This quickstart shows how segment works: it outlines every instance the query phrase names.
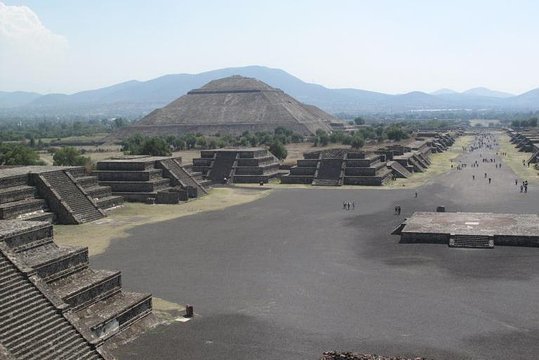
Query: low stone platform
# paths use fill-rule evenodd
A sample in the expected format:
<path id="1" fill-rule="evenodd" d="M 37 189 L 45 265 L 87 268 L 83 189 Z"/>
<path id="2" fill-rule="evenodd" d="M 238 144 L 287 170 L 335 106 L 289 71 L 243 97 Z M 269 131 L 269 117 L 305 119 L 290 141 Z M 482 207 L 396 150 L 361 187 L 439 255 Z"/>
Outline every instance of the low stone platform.
<path id="1" fill-rule="evenodd" d="M 404 221 L 392 234 L 401 236 L 400 243 L 431 243 L 444 244 L 457 247 L 493 247 L 494 245 L 525 246 L 539 247 L 539 216 L 535 214 L 508 214 L 486 213 L 450 212 L 415 212 L 412 216 Z M 487 245 L 484 241 L 488 241 L 491 245 Z"/>
<path id="2" fill-rule="evenodd" d="M 262 182 L 266 183 L 272 178 L 280 176 L 278 159 L 266 149 L 262 148 L 242 148 L 240 149 L 229 149 L 207 150 L 201 151 L 201 157 L 193 160 L 193 170 L 202 173 L 204 178 L 216 183 L 222 183 L 225 178 L 230 182 L 237 183 L 255 183 Z"/>
<path id="3" fill-rule="evenodd" d="M 207 183 L 202 178 L 202 174 L 194 172 L 182 165 L 181 157 L 133 156 L 124 157 L 97 162 L 97 169 L 93 172 L 97 176 L 99 185 L 111 187 L 113 195 L 121 196 L 130 201 L 167 203 L 173 204 L 203 195 L 207 193 L 206 187 Z"/>
<path id="4" fill-rule="evenodd" d="M 16 166 L 18 167 L 0 167 L 0 220 L 14 219 L 23 220 L 55 222 L 63 224 L 79 224 L 94 221 L 106 216 L 104 210 L 123 203 L 123 198 L 112 195 L 110 186 L 98 186 L 95 177 L 88 176 L 84 167 L 66 166 Z"/>

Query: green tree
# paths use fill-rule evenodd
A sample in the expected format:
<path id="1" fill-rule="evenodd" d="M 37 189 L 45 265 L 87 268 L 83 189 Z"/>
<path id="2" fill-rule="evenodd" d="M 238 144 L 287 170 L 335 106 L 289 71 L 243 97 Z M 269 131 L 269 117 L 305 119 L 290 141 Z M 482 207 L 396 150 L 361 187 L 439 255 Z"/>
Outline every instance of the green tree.
<path id="1" fill-rule="evenodd" d="M 17 143 L 0 143 L 0 165 L 44 165 L 43 161 L 39 159 L 37 152 L 23 144 Z"/>
<path id="2" fill-rule="evenodd" d="M 284 160 L 287 157 L 288 153 L 284 145 L 280 142 L 276 140 L 270 145 L 269 150 L 270 152 L 280 160 Z"/>
<path id="3" fill-rule="evenodd" d="M 357 149 L 361 148 L 363 147 L 365 142 L 363 137 L 361 134 L 357 133 L 352 136 L 351 142 L 350 144 L 352 148 Z"/>
<path id="4" fill-rule="evenodd" d="M 140 155 L 163 156 L 167 156 L 171 155 L 170 147 L 165 140 L 159 137 L 154 137 L 146 139 L 145 140 L 140 151 Z"/>
<path id="5" fill-rule="evenodd" d="M 363 125 L 365 124 L 365 120 L 361 117 L 358 117 L 354 118 L 354 123 L 357 125 Z"/>
<path id="6" fill-rule="evenodd" d="M 61 166 L 83 166 L 90 163 L 91 161 L 89 157 L 84 157 L 79 150 L 73 147 L 65 147 L 55 151 L 53 157 L 54 165 Z"/>

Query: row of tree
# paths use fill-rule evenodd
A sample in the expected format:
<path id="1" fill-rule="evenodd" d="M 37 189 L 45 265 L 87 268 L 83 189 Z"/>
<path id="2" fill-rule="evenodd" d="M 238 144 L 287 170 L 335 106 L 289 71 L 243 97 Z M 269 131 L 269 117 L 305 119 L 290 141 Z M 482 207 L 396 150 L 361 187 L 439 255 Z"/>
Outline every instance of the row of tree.
<path id="1" fill-rule="evenodd" d="M 538 125 L 538 119 L 537 117 L 533 117 L 527 120 L 513 120 L 511 123 L 511 127 L 514 128 L 520 128 L 537 127 Z"/>

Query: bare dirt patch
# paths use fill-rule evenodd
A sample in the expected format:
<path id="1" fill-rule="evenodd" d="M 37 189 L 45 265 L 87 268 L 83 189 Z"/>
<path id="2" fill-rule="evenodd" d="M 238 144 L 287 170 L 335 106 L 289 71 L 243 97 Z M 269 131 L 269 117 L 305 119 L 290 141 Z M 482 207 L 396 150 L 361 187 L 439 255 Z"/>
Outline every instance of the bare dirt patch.
<path id="1" fill-rule="evenodd" d="M 164 221 L 208 211 L 215 211 L 257 200 L 270 194 L 268 189 L 257 191 L 251 189 L 231 188 L 215 188 L 205 197 L 178 205 L 151 205 L 139 203 L 127 203 L 121 207 L 110 212 L 108 217 L 94 222 L 75 226 L 71 225 L 55 225 L 55 240 L 59 245 L 88 246 L 90 256 L 98 255 L 106 251 L 112 240 L 122 239 L 128 237 L 128 231 L 136 226 Z"/>

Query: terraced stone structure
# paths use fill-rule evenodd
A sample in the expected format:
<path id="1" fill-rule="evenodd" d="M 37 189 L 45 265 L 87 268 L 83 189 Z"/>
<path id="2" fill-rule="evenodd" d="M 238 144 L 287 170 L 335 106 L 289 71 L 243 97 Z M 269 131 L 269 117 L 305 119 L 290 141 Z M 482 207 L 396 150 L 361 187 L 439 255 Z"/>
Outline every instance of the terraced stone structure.
<path id="1" fill-rule="evenodd" d="M 181 157 L 131 156 L 97 162 L 97 168 L 94 172 L 100 185 L 110 187 L 113 195 L 121 196 L 128 201 L 167 203 L 176 203 L 207 194 L 206 188 L 208 181 L 203 180 L 201 173 L 193 172 L 191 166 L 182 166 Z"/>
<path id="2" fill-rule="evenodd" d="M 333 149 L 304 153 L 304 160 L 298 160 L 297 165 L 291 168 L 290 174 L 281 178 L 282 183 L 291 184 L 309 184 L 321 186 L 364 185 L 380 186 L 392 177 L 392 170 L 387 167 L 385 159 L 383 155 L 365 153 L 348 149 Z"/>
<path id="3" fill-rule="evenodd" d="M 106 216 L 105 210 L 123 203 L 123 198 L 112 195 L 110 187 L 99 186 L 95 177 L 87 176 L 84 167 L 32 166 L 26 167 L 10 167 L 0 169 L 0 220 L 13 219 L 54 222 L 65 224 L 79 224 L 100 219 Z"/>
<path id="4" fill-rule="evenodd" d="M 525 152 L 529 152 L 532 154 L 526 162 L 528 164 L 535 164 L 539 163 L 539 129 L 530 129 L 519 131 L 508 129 L 508 133 L 511 139 L 511 141 L 516 147 L 520 151 Z"/>
<path id="5" fill-rule="evenodd" d="M 107 341 L 124 330 L 140 330 L 153 323 L 151 295 L 123 291 L 121 287 L 121 273 L 117 271 L 94 270 L 88 266 L 88 248 L 58 246 L 54 243 L 52 225 L 46 222 L 6 220 L 0 222 L 0 282 L 2 290 L 0 294 L 0 344 L 16 359 L 95 359 L 110 358 L 102 351 L 96 351 Z"/>
<path id="6" fill-rule="evenodd" d="M 296 100 L 279 89 L 273 88 L 261 81 L 251 78 L 239 76 L 233 76 L 216 80 L 210 82 L 199 89 L 192 90 L 163 108 L 155 110 L 133 125 L 121 129 L 108 140 L 124 139 L 136 133 L 140 133 L 150 136 L 173 135 L 180 135 L 188 133 L 199 133 L 207 135 L 213 135 L 217 133 L 239 135 L 246 131 L 252 132 L 263 131 L 273 132 L 276 127 L 283 127 L 303 135 L 314 135 L 317 130 L 331 132 L 331 123 L 338 123 L 342 121 L 326 113 L 317 107 L 300 103 Z"/>
<path id="7" fill-rule="evenodd" d="M 272 178 L 280 176 L 278 159 L 266 149 L 262 148 L 245 148 L 241 149 L 227 149 L 207 150 L 201 151 L 201 157 L 193 160 L 193 170 L 201 173 L 205 179 L 214 183 L 222 183 L 225 178 L 228 182 L 237 183 L 257 183 L 262 182 L 266 183 Z"/>
<path id="8" fill-rule="evenodd" d="M 399 225 L 391 234 L 400 235 L 400 243 L 424 243 L 443 244 L 452 247 L 477 248 L 492 248 L 496 245 L 539 247 L 539 216 L 535 214 L 509 214 L 487 213 L 447 212 L 414 212 L 412 216 Z"/>

